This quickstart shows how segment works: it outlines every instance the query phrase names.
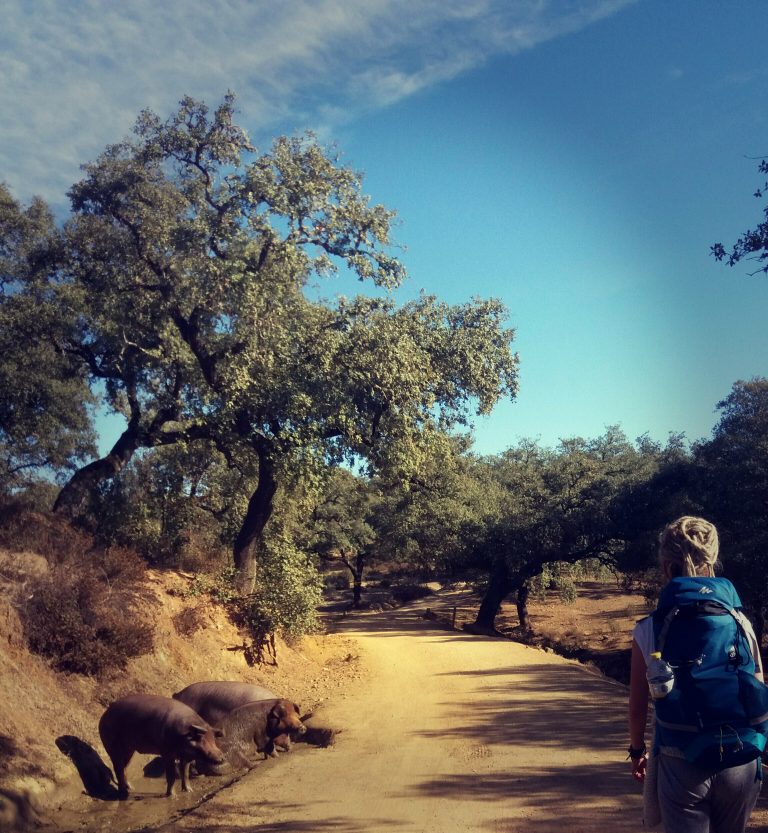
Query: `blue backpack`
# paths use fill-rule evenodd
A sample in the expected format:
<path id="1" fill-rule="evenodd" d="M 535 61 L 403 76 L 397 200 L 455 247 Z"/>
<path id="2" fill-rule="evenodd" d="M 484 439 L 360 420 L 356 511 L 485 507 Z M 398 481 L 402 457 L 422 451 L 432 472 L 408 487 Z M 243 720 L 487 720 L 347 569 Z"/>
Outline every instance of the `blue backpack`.
<path id="1" fill-rule="evenodd" d="M 703 767 L 722 769 L 746 763 L 760 756 L 765 747 L 768 730 L 768 688 L 754 676 L 756 667 L 745 629 L 746 622 L 738 595 L 730 581 L 724 578 L 678 577 L 671 580 L 662 590 L 653 622 L 656 649 L 674 670 L 674 686 L 667 696 L 654 701 L 656 716 L 655 747 L 671 747 L 682 752 L 686 759 Z"/>

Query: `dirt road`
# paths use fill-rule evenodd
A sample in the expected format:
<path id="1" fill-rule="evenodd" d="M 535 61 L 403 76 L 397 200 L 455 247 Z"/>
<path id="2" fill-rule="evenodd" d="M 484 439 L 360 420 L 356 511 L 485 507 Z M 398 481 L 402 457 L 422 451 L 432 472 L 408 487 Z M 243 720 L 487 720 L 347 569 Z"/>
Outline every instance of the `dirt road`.
<path id="1" fill-rule="evenodd" d="M 641 830 L 639 791 L 628 776 L 624 760 L 626 694 L 624 688 L 560 657 L 504 640 L 485 638 L 437 629 L 415 609 L 362 616 L 346 623 L 343 630 L 356 639 L 369 674 L 323 710 L 322 722 L 341 730 L 333 747 L 324 749 L 298 744 L 291 753 L 261 765 L 187 815 L 153 830 L 224 833 L 325 831 L 383 833 L 396 831 L 526 833 Z"/>

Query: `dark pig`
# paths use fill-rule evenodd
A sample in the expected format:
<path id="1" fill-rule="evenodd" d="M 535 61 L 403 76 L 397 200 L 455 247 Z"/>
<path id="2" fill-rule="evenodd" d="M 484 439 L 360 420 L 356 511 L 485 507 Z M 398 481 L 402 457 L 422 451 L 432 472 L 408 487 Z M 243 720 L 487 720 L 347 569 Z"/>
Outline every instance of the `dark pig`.
<path id="1" fill-rule="evenodd" d="M 300 717 L 299 707 L 295 703 L 282 698 L 249 702 L 227 714 L 222 724 L 224 735 L 222 746 L 227 760 L 235 767 L 242 767 L 253 762 L 254 752 L 262 753 L 266 757 L 274 755 L 276 748 L 284 747 L 288 743 L 291 736 L 301 736 L 307 731 Z"/>
<path id="2" fill-rule="evenodd" d="M 99 733 L 104 747 L 112 762 L 117 781 L 119 798 L 127 798 L 130 788 L 124 772 L 134 753 L 159 755 L 164 760 L 167 785 L 166 796 L 172 795 L 176 776 L 176 761 L 180 761 L 182 791 L 190 791 L 188 780 L 189 764 L 192 760 L 215 764 L 223 762 L 224 757 L 215 739 L 223 734 L 209 725 L 190 707 L 174 699 L 160 696 L 137 694 L 115 701 L 106 709 L 99 723 Z"/>
<path id="3" fill-rule="evenodd" d="M 173 698 L 187 705 L 195 711 L 212 726 L 220 727 L 227 714 L 236 708 L 251 702 L 270 699 L 277 699 L 277 695 L 265 688 L 248 683 L 233 681 L 209 681 L 194 683 L 174 694 Z"/>

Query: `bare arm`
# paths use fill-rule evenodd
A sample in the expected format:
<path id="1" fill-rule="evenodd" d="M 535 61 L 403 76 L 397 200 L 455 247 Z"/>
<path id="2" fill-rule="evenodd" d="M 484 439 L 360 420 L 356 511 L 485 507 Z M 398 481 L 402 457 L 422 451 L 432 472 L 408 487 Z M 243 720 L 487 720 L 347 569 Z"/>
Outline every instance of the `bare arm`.
<path id="1" fill-rule="evenodd" d="M 645 732 L 648 712 L 649 694 L 646 676 L 646 665 L 645 660 L 637 643 L 634 639 L 632 643 L 629 707 L 629 724 L 630 746 L 635 749 L 641 749 L 645 744 Z M 643 755 L 642 758 L 631 760 L 633 777 L 642 781 L 645 776 L 645 770 L 647 755 Z"/>

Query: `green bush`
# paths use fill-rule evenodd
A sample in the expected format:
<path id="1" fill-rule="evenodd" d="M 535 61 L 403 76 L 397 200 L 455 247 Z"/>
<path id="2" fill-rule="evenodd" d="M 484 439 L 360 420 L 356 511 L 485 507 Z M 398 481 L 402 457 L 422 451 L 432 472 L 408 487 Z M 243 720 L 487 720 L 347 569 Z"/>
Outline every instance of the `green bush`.
<path id="1" fill-rule="evenodd" d="M 323 585 L 325 590 L 348 590 L 351 584 L 350 575 L 345 572 L 326 573 L 323 578 Z"/>
<path id="2" fill-rule="evenodd" d="M 272 538 L 266 546 L 258 567 L 254 592 L 248 596 L 234 599 L 232 605 L 238 623 L 247 629 L 252 639 L 250 659 L 257 663 L 263 662 L 265 650 L 271 651 L 275 660 L 274 634 L 279 634 L 285 637 L 296 637 L 318 630 L 317 607 L 322 599 L 322 581 L 309 557 L 286 538 L 278 536 Z"/>
<path id="3" fill-rule="evenodd" d="M 544 563 L 541 573 L 533 578 L 530 583 L 531 597 L 540 603 L 546 601 L 548 591 L 556 591 L 562 603 L 569 604 L 575 602 L 578 596 L 575 579 L 580 578 L 583 574 L 579 564 L 573 565 L 561 562 Z"/>
<path id="4" fill-rule="evenodd" d="M 233 565 L 229 565 L 215 574 L 205 573 L 196 574 L 183 594 L 185 598 L 207 595 L 220 604 L 230 606 L 237 602 L 239 595 L 236 582 L 237 572 Z"/>
<path id="5" fill-rule="evenodd" d="M 399 604 L 403 604 L 435 594 L 431 588 L 418 584 L 407 584 L 394 587 L 391 591 L 392 598 Z"/>

